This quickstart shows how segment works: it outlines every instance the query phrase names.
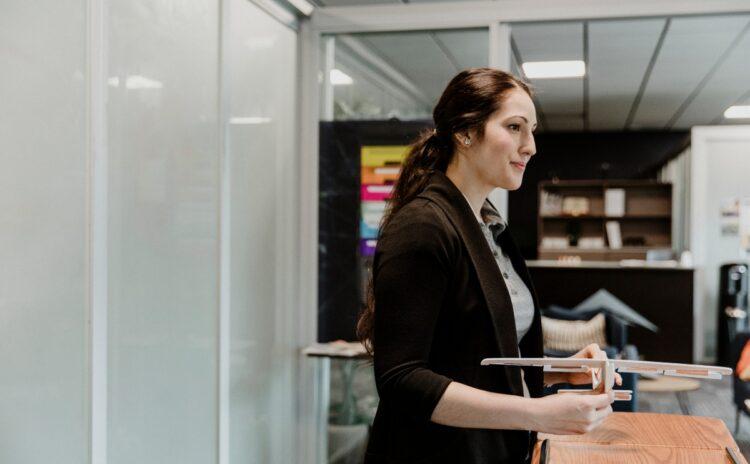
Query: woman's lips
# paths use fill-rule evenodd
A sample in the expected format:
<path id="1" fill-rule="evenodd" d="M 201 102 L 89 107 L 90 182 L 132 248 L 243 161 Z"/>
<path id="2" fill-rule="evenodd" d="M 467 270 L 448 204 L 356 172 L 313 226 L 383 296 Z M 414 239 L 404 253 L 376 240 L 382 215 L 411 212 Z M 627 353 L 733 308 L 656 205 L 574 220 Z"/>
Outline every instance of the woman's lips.
<path id="1" fill-rule="evenodd" d="M 526 165 L 526 163 L 518 162 L 511 162 L 512 165 L 517 168 L 521 170 L 524 170 Z"/>

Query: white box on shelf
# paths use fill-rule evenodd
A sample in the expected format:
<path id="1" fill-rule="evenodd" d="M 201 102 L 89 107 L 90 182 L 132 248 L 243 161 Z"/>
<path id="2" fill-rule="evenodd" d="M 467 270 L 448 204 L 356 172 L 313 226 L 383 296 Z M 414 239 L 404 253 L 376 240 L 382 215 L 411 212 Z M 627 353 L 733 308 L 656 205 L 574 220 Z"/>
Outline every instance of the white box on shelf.
<path id="1" fill-rule="evenodd" d="M 601 249 L 605 248 L 605 243 L 603 237 L 581 237 L 578 241 L 578 247 L 582 249 Z"/>
<path id="2" fill-rule="evenodd" d="M 543 237 L 541 244 L 541 248 L 546 249 L 567 249 L 569 245 L 567 237 Z"/>
<path id="3" fill-rule="evenodd" d="M 609 188 L 605 190 L 605 215 L 613 217 L 621 217 L 625 215 L 625 190 L 621 188 Z"/>
<path id="4" fill-rule="evenodd" d="M 610 249 L 618 249 L 622 248 L 622 242 L 620 224 L 618 221 L 607 221 L 606 224 L 607 237 Z"/>

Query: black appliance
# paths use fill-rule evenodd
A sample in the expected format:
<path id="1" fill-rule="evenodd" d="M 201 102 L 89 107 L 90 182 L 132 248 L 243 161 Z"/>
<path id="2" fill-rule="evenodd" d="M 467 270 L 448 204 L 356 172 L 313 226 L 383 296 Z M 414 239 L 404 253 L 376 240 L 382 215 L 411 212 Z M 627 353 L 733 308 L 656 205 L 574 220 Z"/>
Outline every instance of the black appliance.
<path id="1" fill-rule="evenodd" d="M 748 311 L 750 310 L 748 298 L 750 283 L 750 270 L 747 263 L 729 263 L 721 266 L 720 271 L 719 302 L 718 310 L 717 343 L 718 365 L 731 367 L 732 357 L 731 349 L 734 338 L 738 332 L 748 331 Z"/>

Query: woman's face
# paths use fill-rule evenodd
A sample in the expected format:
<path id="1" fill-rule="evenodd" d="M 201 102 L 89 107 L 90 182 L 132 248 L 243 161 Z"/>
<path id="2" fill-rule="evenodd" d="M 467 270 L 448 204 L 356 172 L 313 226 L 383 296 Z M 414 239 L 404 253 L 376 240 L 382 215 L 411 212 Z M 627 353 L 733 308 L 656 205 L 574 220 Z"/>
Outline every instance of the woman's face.
<path id="1" fill-rule="evenodd" d="M 520 188 L 527 163 L 536 152 L 533 132 L 537 127 L 536 111 L 530 96 L 521 88 L 514 88 L 507 93 L 499 111 L 495 112 L 486 123 L 483 140 L 476 139 L 476 133 L 470 133 L 471 144 L 467 146 L 460 143 L 464 141 L 459 138 L 459 149 L 464 151 L 470 168 L 480 183 L 492 188 L 498 187 L 509 190 L 515 190 Z"/>

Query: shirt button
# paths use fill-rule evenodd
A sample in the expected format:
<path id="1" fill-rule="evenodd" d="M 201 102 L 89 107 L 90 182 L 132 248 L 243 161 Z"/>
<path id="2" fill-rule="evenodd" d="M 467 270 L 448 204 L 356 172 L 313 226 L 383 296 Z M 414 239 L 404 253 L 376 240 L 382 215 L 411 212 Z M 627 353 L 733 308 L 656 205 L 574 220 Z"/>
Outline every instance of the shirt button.
<path id="1" fill-rule="evenodd" d="M 495 251 L 493 251 L 493 255 L 496 257 L 498 257 L 498 253 L 495 249 Z"/>
<path id="2" fill-rule="evenodd" d="M 507 272 L 503 272 L 503 274 L 502 274 L 504 278 L 508 279 L 509 278 L 509 274 Z"/>
<path id="3" fill-rule="evenodd" d="M 511 290 L 511 294 L 513 295 L 517 295 L 517 291 L 515 290 Z"/>

